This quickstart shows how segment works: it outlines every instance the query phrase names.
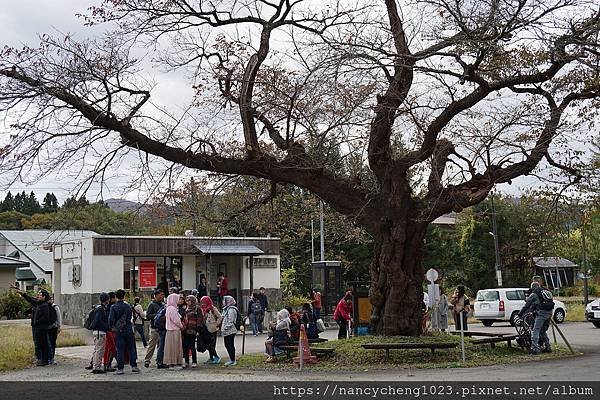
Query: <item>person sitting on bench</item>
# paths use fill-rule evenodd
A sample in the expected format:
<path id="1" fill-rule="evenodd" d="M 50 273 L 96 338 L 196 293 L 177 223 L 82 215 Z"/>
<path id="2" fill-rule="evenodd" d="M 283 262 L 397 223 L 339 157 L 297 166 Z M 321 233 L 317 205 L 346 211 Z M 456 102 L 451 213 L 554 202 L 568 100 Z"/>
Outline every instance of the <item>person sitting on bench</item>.
<path id="1" fill-rule="evenodd" d="M 290 330 L 291 321 L 289 316 L 289 312 L 284 308 L 277 313 L 277 321 L 275 325 L 271 327 L 271 332 L 265 342 L 266 353 L 270 356 L 267 358 L 266 362 L 275 362 L 275 356 L 276 356 L 284 352 L 279 347 L 289 344 L 291 335 Z"/>

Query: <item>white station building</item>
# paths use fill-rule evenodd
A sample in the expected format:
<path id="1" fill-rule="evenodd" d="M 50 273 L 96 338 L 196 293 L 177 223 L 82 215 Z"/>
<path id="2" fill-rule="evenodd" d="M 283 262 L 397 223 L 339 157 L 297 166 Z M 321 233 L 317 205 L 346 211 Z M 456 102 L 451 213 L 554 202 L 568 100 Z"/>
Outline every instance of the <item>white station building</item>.
<path id="1" fill-rule="evenodd" d="M 99 293 L 125 289 L 137 293 L 149 293 L 157 287 L 165 288 L 176 286 L 186 290 L 197 288 L 201 275 L 207 276 L 211 296 L 216 298 L 216 288 L 217 274 L 222 271 L 228 279 L 229 294 L 235 298 L 242 310 L 245 310 L 250 293 L 261 287 L 266 287 L 269 298 L 273 300 L 280 298 L 280 238 L 188 237 L 160 236 L 106 236 L 96 235 L 63 242 L 54 246 L 53 290 L 57 301 L 62 306 L 64 323 L 79 325 L 87 312 L 98 300 Z"/>

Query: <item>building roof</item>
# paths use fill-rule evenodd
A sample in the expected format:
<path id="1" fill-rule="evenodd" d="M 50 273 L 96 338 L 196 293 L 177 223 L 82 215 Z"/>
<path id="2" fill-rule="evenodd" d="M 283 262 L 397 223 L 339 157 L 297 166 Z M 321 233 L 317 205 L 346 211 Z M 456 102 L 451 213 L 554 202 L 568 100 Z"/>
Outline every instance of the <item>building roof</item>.
<path id="1" fill-rule="evenodd" d="M 533 257 L 533 261 L 536 266 L 542 268 L 573 268 L 578 267 L 578 265 L 567 259 L 559 257 Z"/>
<path id="2" fill-rule="evenodd" d="M 37 277 L 33 273 L 30 268 L 18 268 L 16 271 L 15 276 L 16 274 L 16 280 L 21 281 L 36 281 Z"/>
<path id="3" fill-rule="evenodd" d="M 452 226 L 456 225 L 457 214 L 454 212 L 450 212 L 439 217 L 432 221 L 432 224 L 439 225 L 448 226 Z"/>
<path id="4" fill-rule="evenodd" d="M 17 249 L 18 253 L 12 252 L 19 260 L 29 262 L 31 270 L 38 278 L 43 278 L 46 273 L 51 273 L 54 265 L 52 246 L 66 240 L 98 235 L 95 232 L 86 230 L 0 230 L 0 235 L 4 237 L 9 243 Z"/>
<path id="5" fill-rule="evenodd" d="M 92 238 L 94 255 L 122 255 L 126 256 L 149 255 L 188 255 L 203 254 L 202 250 L 195 247 L 202 245 L 207 254 L 232 254 L 245 255 L 272 254 L 277 255 L 280 251 L 280 240 L 276 238 L 251 238 L 245 237 L 229 238 L 220 238 L 212 237 L 208 238 L 180 236 L 96 236 Z M 249 249 L 219 248 L 214 246 L 254 246 Z M 264 253 L 259 253 L 257 249 Z"/>
<path id="6" fill-rule="evenodd" d="M 3 267 L 10 267 L 14 268 L 25 267 L 29 267 L 29 263 L 27 262 L 22 261 L 17 258 L 5 256 L 0 256 L 0 268 Z"/>
<path id="7" fill-rule="evenodd" d="M 104 235 L 94 234 L 95 238 L 108 239 L 175 239 L 198 240 L 255 240 L 274 241 L 278 241 L 281 239 L 278 237 L 245 237 L 247 236 L 239 237 L 225 237 L 203 236 L 172 236 L 168 235 L 158 236 L 138 236 L 116 235 Z"/>
<path id="8" fill-rule="evenodd" d="M 202 254 L 227 255 L 260 255 L 264 254 L 264 251 L 255 246 L 251 245 L 236 245 L 214 244 L 197 244 L 193 246 Z"/>

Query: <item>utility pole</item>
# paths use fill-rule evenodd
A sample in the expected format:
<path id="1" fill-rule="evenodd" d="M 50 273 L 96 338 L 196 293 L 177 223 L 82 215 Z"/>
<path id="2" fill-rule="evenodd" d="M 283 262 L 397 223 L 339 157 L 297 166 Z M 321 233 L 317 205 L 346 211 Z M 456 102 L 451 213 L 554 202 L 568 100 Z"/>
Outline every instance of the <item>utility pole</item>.
<path id="1" fill-rule="evenodd" d="M 588 281 L 589 277 L 587 269 L 586 251 L 585 234 L 585 212 L 582 221 L 581 231 L 582 247 L 582 260 L 583 278 L 584 288 L 583 286 L 584 302 L 584 308 L 589 303 L 588 290 Z"/>
<path id="2" fill-rule="evenodd" d="M 197 213 L 198 207 L 197 205 L 196 186 L 193 176 L 191 179 L 190 177 L 191 197 L 191 207 L 192 225 L 193 235 L 197 235 Z"/>
<path id="3" fill-rule="evenodd" d="M 492 194 L 491 198 L 492 214 L 492 235 L 494 239 L 495 257 L 495 268 L 498 286 L 502 288 L 502 280 L 501 261 L 499 249 L 498 233 L 497 228 L 496 212 L 495 207 L 494 201 L 494 197 Z"/>
<path id="4" fill-rule="evenodd" d="M 323 202 L 324 201 L 320 200 L 320 261 L 325 261 L 325 255 L 324 236 L 324 219 Z"/>
<path id="5" fill-rule="evenodd" d="M 311 262 L 313 262 L 315 261 L 314 242 L 314 221 L 311 216 Z"/>

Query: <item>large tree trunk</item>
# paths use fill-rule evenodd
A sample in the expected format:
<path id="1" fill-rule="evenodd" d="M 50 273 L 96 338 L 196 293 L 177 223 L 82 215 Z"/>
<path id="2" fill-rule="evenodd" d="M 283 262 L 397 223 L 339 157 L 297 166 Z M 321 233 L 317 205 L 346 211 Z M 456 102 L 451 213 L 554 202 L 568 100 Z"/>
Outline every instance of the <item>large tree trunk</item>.
<path id="1" fill-rule="evenodd" d="M 397 335 L 416 336 L 420 334 L 423 296 L 422 284 L 424 279 L 424 272 L 421 263 L 423 246 L 427 227 L 427 223 L 417 223 L 408 218 L 404 221 L 392 223 L 377 240 L 374 257 L 370 270 L 371 276 L 370 300 L 373 306 L 372 323 L 376 329 L 377 333 L 384 335 Z"/>

